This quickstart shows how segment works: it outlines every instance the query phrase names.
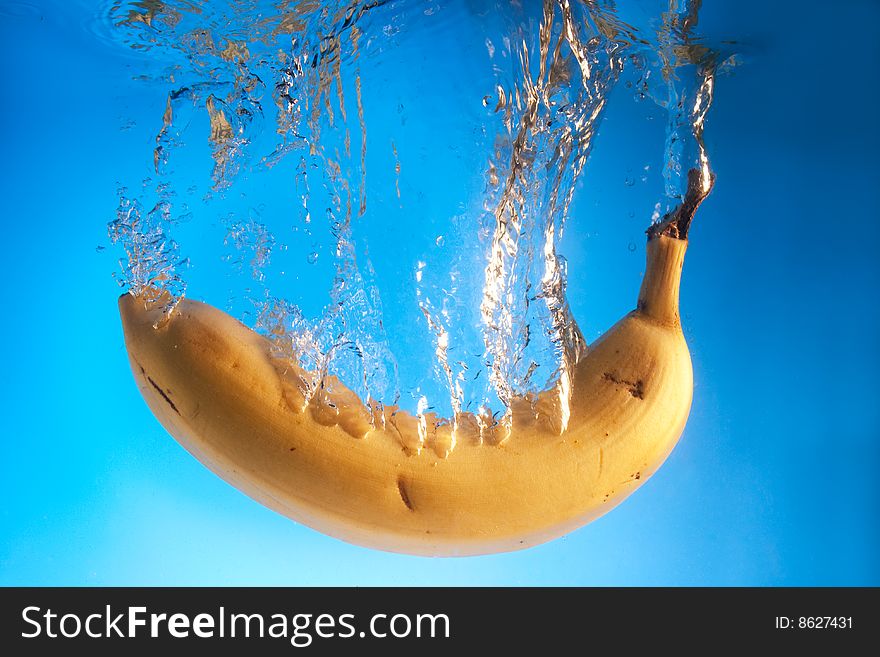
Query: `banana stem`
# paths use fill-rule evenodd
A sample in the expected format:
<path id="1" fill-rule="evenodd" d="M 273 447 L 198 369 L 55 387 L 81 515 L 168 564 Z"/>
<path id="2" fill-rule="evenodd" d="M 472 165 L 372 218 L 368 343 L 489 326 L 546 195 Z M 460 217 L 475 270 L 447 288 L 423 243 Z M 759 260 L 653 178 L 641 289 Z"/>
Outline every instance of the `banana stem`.
<path id="1" fill-rule="evenodd" d="M 684 240 L 664 235 L 659 235 L 649 239 L 647 247 L 647 265 L 638 299 L 638 310 L 644 315 L 664 324 L 680 326 L 679 305 L 679 297 L 680 281 L 684 258 L 688 242 Z"/>
<path id="2" fill-rule="evenodd" d="M 691 223 L 698 207 L 710 193 L 714 185 L 715 178 L 714 174 L 709 174 L 708 185 L 704 184 L 703 174 L 698 168 L 689 169 L 687 189 L 681 204 L 674 210 L 666 215 L 663 220 L 649 227 L 647 231 L 649 242 L 658 236 L 662 235 L 686 241 Z"/>
<path id="3" fill-rule="evenodd" d="M 715 175 L 710 175 L 708 184 L 704 184 L 702 173 L 699 169 L 691 169 L 688 173 L 688 187 L 681 204 L 657 223 L 648 228 L 648 261 L 639 296 L 639 312 L 659 322 L 678 326 L 682 323 L 678 311 L 678 295 L 681 282 L 681 270 L 684 263 L 684 255 L 687 250 L 687 235 L 698 207 L 705 200 L 715 183 Z"/>

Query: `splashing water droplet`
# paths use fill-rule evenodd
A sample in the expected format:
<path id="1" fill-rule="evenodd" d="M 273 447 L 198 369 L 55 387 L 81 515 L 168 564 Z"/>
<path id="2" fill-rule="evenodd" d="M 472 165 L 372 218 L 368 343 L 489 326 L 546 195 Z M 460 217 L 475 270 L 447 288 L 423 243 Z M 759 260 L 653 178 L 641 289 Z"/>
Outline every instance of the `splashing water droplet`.
<path id="1" fill-rule="evenodd" d="M 319 258 L 319 254 L 316 252 L 312 252 L 307 256 L 307 260 L 309 264 L 316 264 Z"/>

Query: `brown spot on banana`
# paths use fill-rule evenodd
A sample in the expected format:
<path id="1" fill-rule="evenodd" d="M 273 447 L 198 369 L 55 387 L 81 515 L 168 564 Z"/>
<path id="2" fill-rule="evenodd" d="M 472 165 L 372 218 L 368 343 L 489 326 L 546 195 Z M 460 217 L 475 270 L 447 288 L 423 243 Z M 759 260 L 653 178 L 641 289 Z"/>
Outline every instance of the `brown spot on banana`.
<path id="1" fill-rule="evenodd" d="M 180 412 L 174 403 L 170 398 L 167 392 L 162 389 L 151 377 L 145 375 L 147 380 L 164 400 L 172 409 L 175 413 L 180 414 Z"/>
<path id="2" fill-rule="evenodd" d="M 624 379 L 610 372 L 605 372 L 602 378 L 616 385 L 624 386 L 630 394 L 635 398 L 640 399 L 644 399 L 644 390 L 645 384 L 643 380 L 639 379 L 632 381 Z"/>
<path id="3" fill-rule="evenodd" d="M 414 508 L 409 496 L 404 480 L 402 478 L 398 478 L 397 483 L 397 487 L 399 495 L 404 504 L 410 511 L 414 511 Z M 427 533 L 430 530 L 426 530 Z"/>

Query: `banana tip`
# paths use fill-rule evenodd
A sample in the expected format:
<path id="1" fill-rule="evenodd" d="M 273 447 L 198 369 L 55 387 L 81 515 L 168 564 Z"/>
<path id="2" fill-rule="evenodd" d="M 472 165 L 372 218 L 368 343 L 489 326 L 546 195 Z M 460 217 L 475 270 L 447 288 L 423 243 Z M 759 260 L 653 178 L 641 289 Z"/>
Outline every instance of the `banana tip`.
<path id="1" fill-rule="evenodd" d="M 121 294 L 118 300 L 118 308 L 124 329 L 144 325 L 159 326 L 168 316 L 167 292 L 155 298 L 150 298 L 130 292 Z"/>

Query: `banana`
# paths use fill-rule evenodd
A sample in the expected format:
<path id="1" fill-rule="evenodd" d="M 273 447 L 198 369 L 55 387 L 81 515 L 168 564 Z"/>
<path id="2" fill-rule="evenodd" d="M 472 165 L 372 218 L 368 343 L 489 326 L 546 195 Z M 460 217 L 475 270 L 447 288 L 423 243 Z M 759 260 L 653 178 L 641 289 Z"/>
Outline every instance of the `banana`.
<path id="1" fill-rule="evenodd" d="M 118 301 L 130 363 L 141 392 L 154 415 L 178 442 L 213 472 L 267 507 L 326 534 L 356 544 L 394 552 L 436 556 L 461 556 L 516 550 L 557 538 L 606 513 L 646 481 L 665 460 L 681 436 L 690 410 L 693 387 L 692 365 L 679 318 L 679 288 L 689 223 L 697 206 L 712 184 L 692 189 L 677 213 L 648 231 L 647 264 L 636 308 L 600 337 L 570 371 L 568 417 L 564 429 L 538 409 L 558 406 L 559 389 L 513 403 L 510 426 L 495 425 L 465 412 L 448 423 L 431 415 L 414 416 L 393 407 L 365 406 L 354 393 L 330 376 L 316 394 L 304 397 L 302 383 L 307 374 L 292 359 L 278 357 L 271 342 L 211 305 L 183 298 L 169 315 L 143 298 L 126 293 Z"/>

